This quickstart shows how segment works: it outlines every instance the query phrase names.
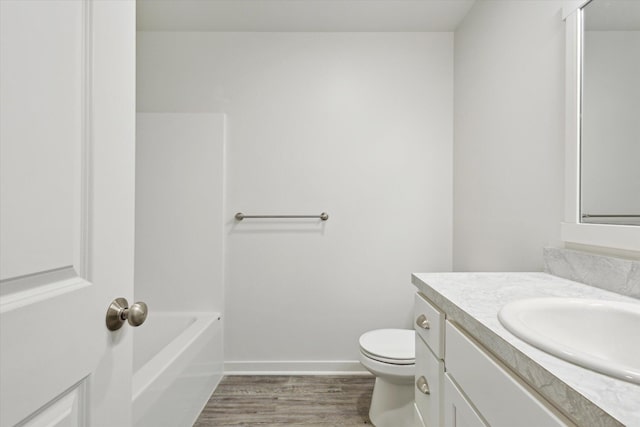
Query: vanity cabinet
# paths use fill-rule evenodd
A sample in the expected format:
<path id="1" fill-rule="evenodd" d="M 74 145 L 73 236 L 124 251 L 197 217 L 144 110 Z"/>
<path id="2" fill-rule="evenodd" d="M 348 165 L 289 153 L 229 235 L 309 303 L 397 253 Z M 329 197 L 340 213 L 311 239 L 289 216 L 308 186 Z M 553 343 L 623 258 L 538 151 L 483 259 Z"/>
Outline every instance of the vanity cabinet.
<path id="1" fill-rule="evenodd" d="M 418 292 L 416 296 L 414 314 L 416 334 L 416 383 L 415 396 L 418 424 L 422 421 L 425 427 L 480 427 L 484 426 L 501 427 L 546 427 L 575 426 L 559 413 L 533 389 L 513 373 L 456 325 L 447 320 L 445 314 Z"/>

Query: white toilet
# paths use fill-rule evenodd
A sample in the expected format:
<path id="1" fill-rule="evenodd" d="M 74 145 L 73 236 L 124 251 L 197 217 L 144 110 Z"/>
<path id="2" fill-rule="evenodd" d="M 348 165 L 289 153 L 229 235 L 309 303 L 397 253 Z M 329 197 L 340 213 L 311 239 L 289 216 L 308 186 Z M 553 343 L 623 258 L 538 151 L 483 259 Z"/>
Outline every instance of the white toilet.
<path id="1" fill-rule="evenodd" d="M 375 384 L 369 414 L 370 421 L 377 427 L 406 427 L 414 425 L 414 391 L 413 386 L 415 370 L 415 334 L 414 330 L 396 329 L 381 329 L 367 332 L 360 336 L 359 340 L 360 350 L 360 361 L 364 367 L 376 376 Z"/>

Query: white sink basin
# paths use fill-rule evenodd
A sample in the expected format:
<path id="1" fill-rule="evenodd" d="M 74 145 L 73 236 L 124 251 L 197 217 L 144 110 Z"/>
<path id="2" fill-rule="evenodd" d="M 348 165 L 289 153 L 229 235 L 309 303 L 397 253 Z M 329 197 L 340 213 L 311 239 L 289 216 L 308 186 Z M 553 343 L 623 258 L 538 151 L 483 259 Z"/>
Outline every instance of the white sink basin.
<path id="1" fill-rule="evenodd" d="M 507 304 L 500 310 L 498 316 L 500 321 L 507 330 L 528 343 L 553 355 L 573 363 L 610 376 L 634 383 L 640 384 L 640 304 L 571 298 L 536 298 L 515 301 Z"/>

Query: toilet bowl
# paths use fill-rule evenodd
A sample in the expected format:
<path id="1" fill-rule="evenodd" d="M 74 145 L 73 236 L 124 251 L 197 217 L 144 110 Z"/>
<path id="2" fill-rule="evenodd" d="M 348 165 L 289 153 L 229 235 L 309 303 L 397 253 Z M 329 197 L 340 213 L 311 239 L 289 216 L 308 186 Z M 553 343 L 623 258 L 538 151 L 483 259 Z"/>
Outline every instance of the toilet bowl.
<path id="1" fill-rule="evenodd" d="M 367 332 L 360 336 L 359 342 L 360 348 L 360 363 L 376 377 L 369 413 L 370 420 L 377 427 L 408 427 L 414 425 L 414 393 L 413 386 L 415 371 L 415 334 L 414 330 L 394 329 L 381 329 Z"/>

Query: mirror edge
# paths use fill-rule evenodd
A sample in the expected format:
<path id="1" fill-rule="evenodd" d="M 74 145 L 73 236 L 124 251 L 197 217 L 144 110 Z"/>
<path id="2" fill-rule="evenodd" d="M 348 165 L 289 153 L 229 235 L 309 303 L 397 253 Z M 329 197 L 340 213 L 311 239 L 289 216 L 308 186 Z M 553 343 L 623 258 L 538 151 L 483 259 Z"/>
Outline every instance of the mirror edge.
<path id="1" fill-rule="evenodd" d="M 561 224 L 561 238 L 563 242 L 574 243 L 635 251 L 640 251 L 640 227 L 636 226 L 601 224 L 585 224 L 580 222 L 580 114 L 581 78 L 580 71 L 581 65 L 583 9 L 591 0 L 580 0 L 563 10 L 563 17 L 566 26 L 565 99 L 565 189 L 564 220 Z"/>

